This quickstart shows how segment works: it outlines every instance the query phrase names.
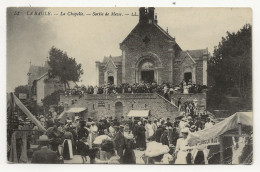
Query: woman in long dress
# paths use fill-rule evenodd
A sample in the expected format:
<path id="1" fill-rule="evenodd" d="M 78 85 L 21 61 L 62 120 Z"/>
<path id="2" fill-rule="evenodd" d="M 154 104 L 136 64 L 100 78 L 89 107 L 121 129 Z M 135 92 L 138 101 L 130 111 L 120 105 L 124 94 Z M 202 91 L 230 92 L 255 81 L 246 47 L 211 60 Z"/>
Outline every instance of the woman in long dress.
<path id="1" fill-rule="evenodd" d="M 151 123 L 151 120 L 149 120 L 148 123 L 147 123 L 145 128 L 147 133 L 147 138 L 148 138 L 154 135 L 154 131 Z"/>
<path id="2" fill-rule="evenodd" d="M 138 123 L 138 127 L 136 131 L 136 145 L 138 149 L 143 150 L 146 148 L 145 133 L 146 130 L 145 129 L 143 125 L 144 124 L 141 124 L 140 120 Z"/>
<path id="3" fill-rule="evenodd" d="M 66 130 L 62 138 L 63 138 L 64 142 L 63 140 L 63 156 L 65 160 L 68 160 L 73 159 L 73 145 L 72 147 L 73 140 L 73 136 L 71 132 L 70 133 L 70 128 L 66 128 Z"/>
<path id="4" fill-rule="evenodd" d="M 177 160 L 176 158 L 175 164 L 187 164 L 187 160 L 188 150 L 191 148 L 188 145 L 188 141 L 187 136 L 188 138 L 189 129 L 187 128 L 185 128 L 181 130 L 181 133 L 183 137 L 178 139 L 177 141 L 175 154 L 177 155 Z"/>

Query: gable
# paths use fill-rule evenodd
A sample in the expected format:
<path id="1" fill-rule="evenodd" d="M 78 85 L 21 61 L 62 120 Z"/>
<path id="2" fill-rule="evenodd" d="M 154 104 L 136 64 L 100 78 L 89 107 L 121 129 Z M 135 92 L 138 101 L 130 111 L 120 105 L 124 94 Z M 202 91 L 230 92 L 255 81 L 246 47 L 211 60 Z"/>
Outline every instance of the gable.
<path id="1" fill-rule="evenodd" d="M 194 59 L 188 54 L 190 53 L 187 53 L 185 57 L 182 59 L 181 64 L 185 65 L 183 66 L 187 65 L 191 65 L 196 63 Z"/>
<path id="2" fill-rule="evenodd" d="M 137 24 L 135 27 L 122 42 L 120 45 L 122 46 L 124 45 L 131 48 L 132 47 L 141 47 L 145 46 L 147 39 L 150 43 L 154 44 L 158 44 L 158 40 L 160 40 L 164 42 L 164 44 L 169 44 L 169 42 L 175 42 L 175 39 L 172 37 L 158 25 L 156 24 Z"/>
<path id="3" fill-rule="evenodd" d="M 112 62 L 111 57 L 107 62 L 104 68 L 106 69 L 104 70 L 108 70 L 106 71 L 111 70 L 112 70 L 117 68 L 113 61 Z"/>

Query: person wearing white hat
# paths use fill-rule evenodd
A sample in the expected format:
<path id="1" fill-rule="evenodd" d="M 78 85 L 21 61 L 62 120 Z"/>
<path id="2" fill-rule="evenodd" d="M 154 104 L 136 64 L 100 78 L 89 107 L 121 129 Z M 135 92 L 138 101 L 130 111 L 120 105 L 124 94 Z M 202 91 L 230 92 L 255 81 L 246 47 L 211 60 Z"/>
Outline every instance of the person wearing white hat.
<path id="1" fill-rule="evenodd" d="M 187 164 L 187 160 L 186 159 L 188 152 L 188 151 L 190 148 L 188 145 L 188 140 L 189 128 L 183 128 L 181 131 L 181 133 L 183 137 L 178 139 L 177 141 L 175 153 L 177 156 L 177 160 L 176 158 L 175 164 Z"/>
<path id="2" fill-rule="evenodd" d="M 182 118 L 182 119 L 179 124 L 179 130 L 182 130 L 184 127 L 185 129 L 185 127 L 187 123 L 187 118 L 186 117 Z"/>

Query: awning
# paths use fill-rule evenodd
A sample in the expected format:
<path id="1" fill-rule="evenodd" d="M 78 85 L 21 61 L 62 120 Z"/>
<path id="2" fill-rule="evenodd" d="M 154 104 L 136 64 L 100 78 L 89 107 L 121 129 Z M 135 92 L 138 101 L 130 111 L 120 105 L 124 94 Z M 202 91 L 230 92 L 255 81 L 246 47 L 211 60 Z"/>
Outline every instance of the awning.
<path id="1" fill-rule="evenodd" d="M 87 108 L 74 107 L 72 108 L 68 109 L 70 110 L 65 110 L 59 115 L 58 119 L 60 119 L 67 113 L 79 113 L 86 110 Z"/>
<path id="2" fill-rule="evenodd" d="M 225 133 L 230 130 L 238 128 L 239 124 L 241 124 L 245 126 L 253 126 L 253 113 L 251 112 L 238 112 L 236 113 L 222 121 L 211 127 L 194 133 L 190 133 L 189 136 L 188 142 L 192 145 L 193 145 L 199 142 L 215 138 Z"/>
<path id="3" fill-rule="evenodd" d="M 67 113 L 79 113 L 86 110 L 88 108 L 84 108 L 74 107 L 72 108 L 70 108 L 70 109 L 65 112 Z"/>
<path id="4" fill-rule="evenodd" d="M 148 117 L 150 113 L 150 110 L 130 110 L 130 111 L 127 116 L 130 117 Z"/>

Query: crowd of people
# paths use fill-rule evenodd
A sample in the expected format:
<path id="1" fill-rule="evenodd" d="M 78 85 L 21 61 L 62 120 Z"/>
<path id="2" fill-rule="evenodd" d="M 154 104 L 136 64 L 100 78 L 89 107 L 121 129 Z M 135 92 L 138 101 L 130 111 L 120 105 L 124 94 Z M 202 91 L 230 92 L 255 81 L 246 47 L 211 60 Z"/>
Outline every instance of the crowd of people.
<path id="1" fill-rule="evenodd" d="M 36 154 L 33 155 L 32 159 L 32 163 L 59 163 L 62 158 L 66 160 L 73 159 L 73 155 L 81 155 L 83 164 L 87 162 L 87 155 L 90 159 L 90 163 L 109 163 L 132 164 L 136 164 L 136 159 L 134 150 L 144 151 L 145 152 L 151 149 L 151 145 L 158 143 L 165 145 L 169 148 L 168 152 L 155 157 L 151 157 L 143 156 L 144 162 L 153 164 L 158 161 L 162 161 L 166 155 L 169 157 L 167 162 L 179 164 L 179 163 L 188 162 L 178 158 L 183 157 L 183 152 L 188 153 L 188 150 L 186 142 L 187 135 L 191 132 L 195 132 L 214 125 L 210 118 L 205 115 L 193 115 L 189 112 L 183 113 L 181 118 L 179 117 L 174 120 L 159 118 L 126 118 L 122 116 L 121 119 L 105 116 L 98 121 L 91 118 L 84 120 L 78 116 L 66 119 L 64 123 L 60 122 L 56 117 L 55 112 L 51 113 L 55 115 L 48 119 L 53 122 L 45 121 L 44 125 L 47 129 L 47 132 L 42 134 L 48 138 L 48 143 L 45 138 L 42 143 L 40 139 L 36 139 L 40 144 L 45 143 L 44 148 L 48 145 L 51 151 L 56 152 L 57 156 L 57 160 L 53 161 L 53 157 L 51 162 L 45 161 L 38 162 Z M 35 131 L 38 128 L 34 128 Z"/>
<path id="2" fill-rule="evenodd" d="M 191 79 L 188 83 L 183 80 L 180 84 L 176 85 L 171 84 L 167 83 L 158 84 L 155 82 L 150 83 L 144 82 L 136 83 L 132 84 L 124 83 L 122 84 L 117 86 L 113 84 L 111 84 L 100 86 L 90 86 L 82 88 L 81 87 L 81 91 L 73 90 L 68 91 L 68 90 L 64 93 L 67 95 L 72 95 L 70 94 L 77 95 L 82 95 L 84 92 L 88 94 L 112 94 L 133 93 L 156 93 L 163 94 L 186 93 L 184 94 L 193 93 L 201 93 L 203 89 L 204 89 L 208 88 L 204 85 L 196 84 L 192 84 Z"/>

